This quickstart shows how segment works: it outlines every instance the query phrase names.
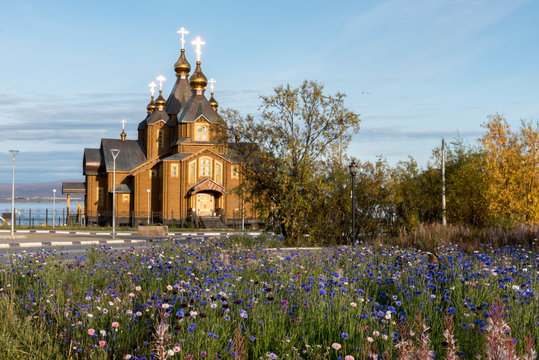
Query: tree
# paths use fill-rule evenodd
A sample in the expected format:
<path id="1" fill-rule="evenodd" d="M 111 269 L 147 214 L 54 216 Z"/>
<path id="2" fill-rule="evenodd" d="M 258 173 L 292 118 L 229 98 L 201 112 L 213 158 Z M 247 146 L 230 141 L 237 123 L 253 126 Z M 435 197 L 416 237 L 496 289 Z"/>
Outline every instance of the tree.
<path id="1" fill-rule="evenodd" d="M 277 220 L 288 243 L 297 243 L 303 240 L 305 234 L 309 234 L 312 224 L 309 223 L 320 195 L 324 190 L 324 169 L 321 164 L 329 159 L 330 149 L 335 143 L 348 144 L 352 133 L 358 132 L 360 122 L 359 115 L 346 109 L 343 104 L 344 94 L 338 93 L 331 97 L 323 95 L 323 86 L 315 82 L 305 81 L 300 87 L 294 88 L 289 85 L 276 87 L 272 96 L 262 96 L 261 115 L 258 119 L 251 116 L 242 117 L 237 111 L 226 111 L 223 116 L 228 125 L 229 142 L 236 144 L 235 148 L 244 165 L 242 171 L 249 193 L 256 197 L 266 207 L 271 209 L 269 215 Z"/>
<path id="2" fill-rule="evenodd" d="M 385 159 L 379 156 L 375 163 L 358 161 L 358 168 L 356 198 L 355 197 L 357 224 L 357 233 L 370 235 L 374 235 L 380 233 L 393 231 L 393 221 L 395 213 L 394 201 L 394 197 L 391 191 L 391 170 Z"/>
<path id="3" fill-rule="evenodd" d="M 530 223 L 539 221 L 539 140 L 539 122 L 535 122 L 535 128 L 532 122 L 522 122 L 520 130 L 516 133 L 512 131 L 506 120 L 500 115 L 489 116 L 488 121 L 483 125 L 487 130 L 486 134 L 480 139 L 485 150 L 486 167 L 489 179 L 489 185 L 487 189 L 487 198 L 489 210 L 496 224 L 510 225 L 518 223 Z"/>

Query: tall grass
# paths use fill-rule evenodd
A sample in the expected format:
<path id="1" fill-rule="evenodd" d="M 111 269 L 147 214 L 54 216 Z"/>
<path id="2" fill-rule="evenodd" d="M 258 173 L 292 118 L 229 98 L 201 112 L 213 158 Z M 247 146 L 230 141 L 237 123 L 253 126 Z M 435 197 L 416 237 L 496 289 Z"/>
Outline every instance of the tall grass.
<path id="1" fill-rule="evenodd" d="M 491 320 L 495 322 L 494 304 L 504 304 L 503 320 L 510 328 L 516 357 L 536 351 L 539 334 L 539 290 L 537 254 L 521 247 L 486 248 L 481 252 L 468 255 L 456 246 L 446 244 L 436 250 L 438 263 L 430 263 L 424 252 L 411 248 L 381 245 L 302 250 L 265 249 L 262 242 L 252 245 L 241 239 L 224 239 L 195 246 L 171 241 L 124 250 L 96 247 L 85 256 L 71 259 L 53 250 L 14 254 L 3 257 L 0 266 L 0 359 L 150 359 L 272 359 L 373 359 L 426 358 L 471 359 L 486 355 L 491 343 L 489 336 Z"/>

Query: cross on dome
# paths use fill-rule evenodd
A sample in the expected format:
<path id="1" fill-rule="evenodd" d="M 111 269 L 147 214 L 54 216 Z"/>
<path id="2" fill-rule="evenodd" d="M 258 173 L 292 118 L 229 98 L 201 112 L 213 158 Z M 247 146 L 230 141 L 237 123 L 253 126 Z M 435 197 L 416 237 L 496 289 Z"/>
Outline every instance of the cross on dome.
<path id="1" fill-rule="evenodd" d="M 125 123 L 126 123 L 125 119 L 122 119 L 121 124 L 122 122 L 122 130 L 125 130 Z"/>
<path id="2" fill-rule="evenodd" d="M 148 85 L 150 89 L 152 97 L 153 97 L 155 93 L 156 83 L 152 81 Z"/>
<path id="3" fill-rule="evenodd" d="M 208 82 L 210 83 L 211 92 L 213 95 L 214 89 L 214 83 L 216 83 L 215 79 L 211 78 Z"/>
<path id="4" fill-rule="evenodd" d="M 158 75 L 156 79 L 159 83 L 160 91 L 162 90 L 162 83 L 167 79 L 162 75 Z"/>
<path id="5" fill-rule="evenodd" d="M 188 31 L 183 27 L 176 32 L 181 35 L 181 48 L 183 51 L 185 42 L 184 35 L 189 34 L 189 31 Z"/>
<path id="6" fill-rule="evenodd" d="M 195 46 L 196 50 L 197 57 L 197 61 L 200 61 L 201 53 L 201 46 L 206 44 L 205 43 L 199 36 L 196 39 L 191 42 L 191 44 Z"/>

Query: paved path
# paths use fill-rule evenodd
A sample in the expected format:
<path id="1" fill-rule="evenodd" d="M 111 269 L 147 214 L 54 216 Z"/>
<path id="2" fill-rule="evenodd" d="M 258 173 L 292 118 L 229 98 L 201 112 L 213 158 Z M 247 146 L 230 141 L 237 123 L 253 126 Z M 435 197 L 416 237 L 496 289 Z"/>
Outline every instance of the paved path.
<path id="1" fill-rule="evenodd" d="M 153 238 L 138 236 L 136 232 L 116 232 L 116 239 L 112 239 L 112 233 L 105 231 L 79 231 L 57 230 L 16 230 L 14 238 L 10 237 L 10 230 L 2 230 L 0 232 L 0 249 L 63 246 L 114 245 L 144 243 L 151 241 L 157 241 L 161 238 Z M 194 240 L 203 241 L 213 237 L 241 234 L 237 232 L 179 232 L 169 233 L 168 237 L 172 237 L 176 239 Z M 259 236 L 261 232 L 246 232 L 242 234 L 250 236 Z"/>

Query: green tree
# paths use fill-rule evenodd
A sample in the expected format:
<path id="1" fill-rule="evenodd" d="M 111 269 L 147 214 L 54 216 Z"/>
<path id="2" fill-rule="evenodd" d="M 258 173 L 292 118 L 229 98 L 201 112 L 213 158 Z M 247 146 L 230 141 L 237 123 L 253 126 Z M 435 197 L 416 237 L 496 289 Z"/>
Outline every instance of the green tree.
<path id="1" fill-rule="evenodd" d="M 395 214 L 394 197 L 391 188 L 391 169 L 384 158 L 378 157 L 375 163 L 357 161 L 358 165 L 357 185 L 355 194 L 356 214 L 356 233 L 360 234 L 373 235 L 384 232 L 393 232 L 393 222 Z"/>
<path id="2" fill-rule="evenodd" d="M 332 146 L 338 143 L 347 144 L 352 134 L 358 131 L 360 122 L 359 115 L 344 108 L 343 104 L 344 94 L 338 93 L 331 97 L 324 95 L 322 85 L 311 81 L 305 81 L 301 86 L 294 88 L 289 85 L 276 87 L 272 96 L 262 96 L 261 116 L 257 118 L 250 116 L 243 117 L 236 111 L 225 112 L 223 117 L 228 124 L 228 137 L 230 143 L 234 143 L 237 154 L 244 163 L 242 173 L 249 193 L 257 198 L 259 203 L 271 209 L 269 215 L 279 223 L 288 244 L 303 242 L 304 235 L 310 233 L 313 225 L 310 221 L 319 201 L 320 194 L 324 192 L 324 177 L 323 161 L 327 160 Z"/>

